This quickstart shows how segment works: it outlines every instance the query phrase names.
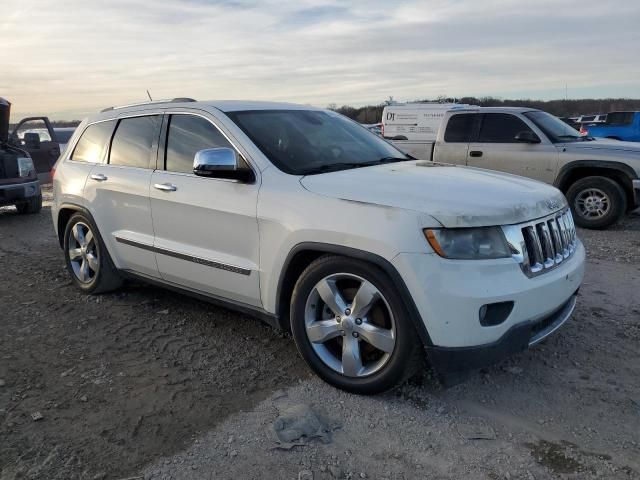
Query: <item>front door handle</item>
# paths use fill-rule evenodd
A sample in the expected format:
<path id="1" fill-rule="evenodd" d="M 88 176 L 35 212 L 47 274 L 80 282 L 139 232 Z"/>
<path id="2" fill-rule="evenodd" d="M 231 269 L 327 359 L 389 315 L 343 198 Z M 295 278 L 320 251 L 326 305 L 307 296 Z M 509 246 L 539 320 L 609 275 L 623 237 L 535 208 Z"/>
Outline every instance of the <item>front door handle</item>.
<path id="1" fill-rule="evenodd" d="M 482 151 L 470 151 L 469 154 L 472 157 L 482 157 L 483 153 Z"/>
<path id="2" fill-rule="evenodd" d="M 155 188 L 162 191 L 176 191 L 177 187 L 174 185 L 167 183 L 159 184 L 155 183 L 157 184 L 154 184 L 154 188 Z"/>
<path id="3" fill-rule="evenodd" d="M 109 178 L 103 174 L 91 174 L 90 178 L 94 180 L 100 182 L 105 181 Z"/>

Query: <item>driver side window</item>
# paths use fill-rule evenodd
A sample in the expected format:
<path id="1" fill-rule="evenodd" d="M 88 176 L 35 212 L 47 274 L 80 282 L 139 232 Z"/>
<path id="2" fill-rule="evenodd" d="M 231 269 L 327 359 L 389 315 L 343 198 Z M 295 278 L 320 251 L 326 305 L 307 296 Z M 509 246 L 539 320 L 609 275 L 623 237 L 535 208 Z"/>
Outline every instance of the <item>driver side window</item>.
<path id="1" fill-rule="evenodd" d="M 519 143 L 514 139 L 518 133 L 526 131 L 533 132 L 521 119 L 514 115 L 502 113 L 488 113 L 483 115 L 482 122 L 479 132 L 477 141 L 483 143 Z"/>
<path id="2" fill-rule="evenodd" d="M 165 170 L 173 172 L 193 173 L 193 165 L 195 154 L 202 149 L 226 147 L 236 150 L 219 130 L 210 122 L 202 117 L 186 114 L 174 114 L 170 116 L 165 153 Z"/>

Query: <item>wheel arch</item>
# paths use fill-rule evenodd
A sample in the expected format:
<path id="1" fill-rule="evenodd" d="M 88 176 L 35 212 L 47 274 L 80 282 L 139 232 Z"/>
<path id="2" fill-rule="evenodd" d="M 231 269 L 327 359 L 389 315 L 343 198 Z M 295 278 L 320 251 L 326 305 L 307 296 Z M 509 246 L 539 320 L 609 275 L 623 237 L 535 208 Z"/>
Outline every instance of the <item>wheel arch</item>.
<path id="1" fill-rule="evenodd" d="M 628 208 L 634 208 L 635 202 L 633 186 L 633 180 L 638 178 L 635 172 L 630 166 L 620 162 L 593 160 L 582 160 L 572 162 L 562 167 L 553 185 L 566 194 L 571 185 L 580 179 L 591 176 L 600 176 L 609 178 L 617 183 L 622 187 L 626 197 Z"/>
<path id="2" fill-rule="evenodd" d="M 339 255 L 364 261 L 378 267 L 388 276 L 390 280 L 398 289 L 402 299 L 410 315 L 413 324 L 424 346 L 429 346 L 433 345 L 417 308 L 403 279 L 394 266 L 386 259 L 376 254 L 355 248 L 340 245 L 312 242 L 303 242 L 293 247 L 287 256 L 283 265 L 278 282 L 276 294 L 276 311 L 280 328 L 286 331 L 290 331 L 290 302 L 294 287 L 300 275 L 309 264 L 319 257 L 329 254 Z"/>
<path id="3" fill-rule="evenodd" d="M 66 225 L 73 214 L 80 212 L 88 216 L 95 225 L 95 221 L 91 213 L 86 208 L 76 204 L 65 203 L 61 205 L 58 210 L 57 221 L 57 232 L 60 248 L 64 248 L 64 236 Z"/>

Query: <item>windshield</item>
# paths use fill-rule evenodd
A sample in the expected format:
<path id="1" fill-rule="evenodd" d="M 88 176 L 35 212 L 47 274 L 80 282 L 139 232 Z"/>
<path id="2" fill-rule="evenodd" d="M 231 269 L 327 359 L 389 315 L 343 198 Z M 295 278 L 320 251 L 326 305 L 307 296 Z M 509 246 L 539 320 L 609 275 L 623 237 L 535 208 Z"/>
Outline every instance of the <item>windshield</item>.
<path id="1" fill-rule="evenodd" d="M 584 138 L 573 128 L 558 118 L 548 113 L 541 111 L 530 111 L 523 114 L 546 134 L 553 143 L 569 142 L 574 141 L 578 141 Z"/>
<path id="2" fill-rule="evenodd" d="M 391 161 L 409 160 L 408 156 L 366 129 L 339 114 L 328 111 L 300 110 L 258 110 L 232 112 L 226 113 L 243 131 L 272 163 L 284 172 L 297 175 L 302 175 L 360 167 Z"/>

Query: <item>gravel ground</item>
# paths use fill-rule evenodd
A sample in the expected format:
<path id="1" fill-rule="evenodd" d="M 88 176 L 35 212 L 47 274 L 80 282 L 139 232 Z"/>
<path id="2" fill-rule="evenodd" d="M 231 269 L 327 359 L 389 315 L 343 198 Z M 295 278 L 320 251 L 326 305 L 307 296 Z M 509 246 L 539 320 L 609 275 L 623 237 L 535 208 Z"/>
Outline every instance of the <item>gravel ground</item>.
<path id="1" fill-rule="evenodd" d="M 329 387 L 310 374 L 298 356 L 291 339 L 248 317 L 154 287 L 132 284 L 119 292 L 86 298 L 72 288 L 54 235 L 48 209 L 35 216 L 18 216 L 12 208 L 2 208 L 0 216 L 0 478 L 82 479 L 345 478 L 428 478 L 531 479 L 640 478 L 640 269 L 640 213 L 631 214 L 616 228 L 601 232 L 579 232 L 588 249 L 588 270 L 575 315 L 562 330 L 542 344 L 489 369 L 473 373 L 465 383 L 444 390 L 428 372 L 393 392 L 374 397 L 357 397 Z M 285 450 L 276 440 L 273 424 L 290 406 L 309 405 L 330 432 L 325 437 Z"/>

